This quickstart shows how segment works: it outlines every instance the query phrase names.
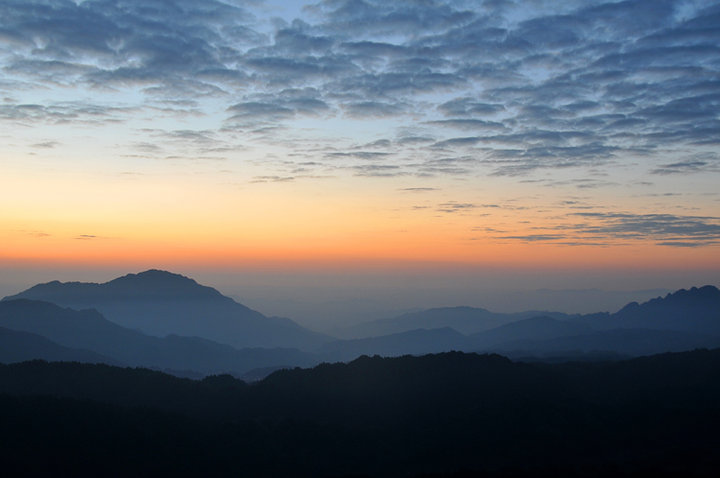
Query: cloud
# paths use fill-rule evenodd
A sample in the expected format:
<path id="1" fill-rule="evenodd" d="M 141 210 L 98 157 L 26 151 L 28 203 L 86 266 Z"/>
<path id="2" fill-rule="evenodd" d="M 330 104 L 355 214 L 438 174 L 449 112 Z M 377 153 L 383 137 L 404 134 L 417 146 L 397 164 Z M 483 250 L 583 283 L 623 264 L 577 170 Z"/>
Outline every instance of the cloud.
<path id="1" fill-rule="evenodd" d="M 440 1 L 415 2 L 404 0 L 389 2 L 384 2 L 376 0 L 324 0 L 311 7 L 312 11 L 325 16 L 327 20 L 323 26 L 324 30 L 338 34 L 352 34 L 371 38 L 386 35 L 415 35 L 420 32 L 442 31 L 454 26 L 468 22 L 475 16 L 470 10 L 454 10 L 452 6 Z"/>
<path id="2" fill-rule="evenodd" d="M 256 176 L 249 182 L 254 183 L 264 183 L 271 182 L 275 183 L 290 182 L 294 181 L 296 177 L 288 176 L 278 176 L 275 175 L 271 176 Z"/>
<path id="3" fill-rule="evenodd" d="M 471 97 L 461 97 L 441 104 L 437 107 L 441 112 L 447 116 L 487 116 L 496 114 L 505 110 L 505 106 L 501 104 L 480 102 Z"/>
<path id="4" fill-rule="evenodd" d="M 336 159 L 341 158 L 355 158 L 363 160 L 373 160 L 380 159 L 384 158 L 390 154 L 386 152 L 368 151 L 351 151 L 347 152 L 334 152 L 326 153 L 325 156 L 327 158 L 332 158 Z"/>
<path id="5" fill-rule="evenodd" d="M 577 224 L 576 230 L 588 235 L 626 239 L 649 239 L 668 245 L 677 242 L 687 243 L 691 242 L 700 245 L 714 243 L 720 240 L 720 218 L 700 216 L 682 216 L 670 214 L 641 214 L 619 213 L 580 212 L 571 214 L 579 218 L 590 220 L 593 222 Z"/>
<path id="6" fill-rule="evenodd" d="M 434 191 L 438 190 L 438 188 L 426 187 L 410 187 L 406 188 L 403 188 L 399 189 L 400 191 L 411 192 L 427 192 Z"/>
<path id="7" fill-rule="evenodd" d="M 402 105 L 373 101 L 361 101 L 344 105 L 343 107 L 347 115 L 353 118 L 368 118 L 393 116 L 401 114 L 404 109 Z"/>
<path id="8" fill-rule="evenodd" d="M 407 173 L 401 170 L 400 166 L 385 164 L 369 164 L 365 165 L 357 165 L 350 168 L 355 171 L 355 176 L 376 177 L 395 177 L 408 175 Z"/>
<path id="9" fill-rule="evenodd" d="M 569 222 L 541 228 L 547 230 L 541 233 L 529 235 L 517 235 L 499 236 L 498 238 L 526 242 L 545 241 L 569 245 L 646 244 L 649 240 L 657 245 L 677 247 L 701 247 L 720 243 L 720 218 L 709 216 L 688 216 L 669 214 L 637 214 L 621 212 L 575 212 L 567 214 Z"/>
<path id="10" fill-rule="evenodd" d="M 229 120 L 259 119 L 275 121 L 285 119 L 294 116 L 294 111 L 290 108 L 275 103 L 251 101 L 235 104 L 227 109 L 232 115 Z"/>
<path id="11" fill-rule="evenodd" d="M 45 141 L 43 142 L 35 143 L 30 146 L 33 148 L 48 149 L 52 149 L 56 147 L 60 144 L 58 141 Z"/>
<path id="12" fill-rule="evenodd" d="M 431 121 L 427 124 L 466 130 L 503 130 L 507 129 L 502 123 L 477 119 L 461 118 L 463 119 L 452 119 Z"/>
<path id="13" fill-rule="evenodd" d="M 720 145 L 720 7 L 710 2 L 650 1 L 483 2 L 439 1 L 322 0 L 305 6 L 298 19 L 272 20 L 261 3 L 181 0 L 114 1 L 6 0 L 0 7 L 0 93 L 9 97 L 0 104 L 0 121 L 26 126 L 79 124 L 109 125 L 161 113 L 172 120 L 188 115 L 204 119 L 205 136 L 191 137 L 192 126 L 167 127 L 176 137 L 166 136 L 159 147 L 167 156 L 182 156 L 182 148 L 191 145 L 199 155 L 245 142 L 284 148 L 331 164 L 357 145 L 328 139 L 324 127 L 355 133 L 354 123 L 392 118 L 395 130 L 382 133 L 394 141 L 353 157 L 360 160 L 378 159 L 368 153 L 385 153 L 384 165 L 414 176 L 472 174 L 512 178 L 538 175 L 563 169 L 610 171 L 632 161 L 642 162 L 646 171 L 671 178 L 699 171 L 716 174 L 715 161 L 695 156 Z M 438 153 L 472 158 L 462 162 L 435 162 Z M 115 95 L 123 104 L 103 104 L 99 92 Z M 368 177 L 392 171 L 354 170 Z M 129 149 L 150 141 L 140 137 Z M 600 188 L 614 181 L 592 183 Z"/>
<path id="14" fill-rule="evenodd" d="M 477 208 L 476 204 L 468 203 L 447 202 L 438 205 L 437 210 L 438 212 L 449 213 L 455 213 L 473 209 Z"/>
<path id="15" fill-rule="evenodd" d="M 264 94 L 257 94 L 242 102 L 230 106 L 226 109 L 231 115 L 226 121 L 230 124 L 237 124 L 243 126 L 251 126 L 266 123 L 279 123 L 300 116 L 316 116 L 330 113 L 330 106 L 320 98 L 320 92 L 314 88 L 309 87 L 305 88 L 286 88 L 279 91 L 274 95 Z"/>
<path id="16" fill-rule="evenodd" d="M 679 162 L 660 165 L 661 166 L 651 171 L 652 174 L 668 175 L 669 174 L 682 174 L 693 173 L 701 171 L 708 163 L 704 161 L 685 161 L 683 162 Z"/>
<path id="17" fill-rule="evenodd" d="M 45 105 L 41 104 L 8 103 L 0 104 L 0 121 L 8 121 L 28 126 L 40 123 L 60 125 L 72 123 L 99 124 L 117 123 L 131 115 L 137 109 L 129 107 L 122 107 L 76 102 L 54 102 Z"/>
<path id="18" fill-rule="evenodd" d="M 556 241 L 565 239 L 565 236 L 556 234 L 532 234 L 530 235 L 504 236 L 498 236 L 499 239 L 514 240 L 524 242 L 533 242 Z"/>

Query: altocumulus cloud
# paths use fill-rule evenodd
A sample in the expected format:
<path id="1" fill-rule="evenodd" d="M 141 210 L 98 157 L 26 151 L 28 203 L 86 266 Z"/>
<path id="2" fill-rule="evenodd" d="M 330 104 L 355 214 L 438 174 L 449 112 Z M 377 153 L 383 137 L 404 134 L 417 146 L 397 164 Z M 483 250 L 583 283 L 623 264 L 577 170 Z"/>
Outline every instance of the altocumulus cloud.
<path id="1" fill-rule="evenodd" d="M 717 2 L 669 0 L 528 2 L 332 0 L 309 2 L 298 18 L 270 19 L 261 1 L 234 2 L 215 0 L 86 0 L 4 0 L 0 6 L 1 122 L 21 124 L 130 121 L 134 115 L 153 107 L 177 115 L 192 113 L 214 117 L 217 128 L 209 137 L 224 145 L 221 136 L 268 132 L 252 139 L 281 145 L 289 129 L 298 132 L 286 146 L 303 155 L 326 139 L 291 129 L 308 118 L 326 121 L 372 121 L 392 117 L 396 130 L 386 132 L 394 155 L 412 154 L 414 165 L 402 164 L 402 174 L 462 176 L 470 171 L 497 176 L 526 176 L 560 168 L 607 168 L 632 157 L 645 163 L 647 172 L 668 176 L 713 168 L 708 160 L 672 161 L 668 156 L 706 153 L 720 143 L 720 6 Z M 40 87 L 129 92 L 124 104 L 107 106 L 79 94 L 75 100 L 53 103 L 28 101 Z M 397 174 L 397 163 L 373 167 L 358 163 L 353 173 L 366 176 Z M 437 166 L 438 149 L 445 155 L 473 158 L 461 166 Z M 395 141 L 407 127 L 417 127 L 419 142 Z"/>
<path id="2" fill-rule="evenodd" d="M 720 218 L 703 216 L 686 216 L 670 214 L 639 214 L 612 212 L 575 212 L 568 215 L 570 222 L 554 226 L 538 227 L 544 232 L 528 235 L 514 235 L 498 236 L 497 239 L 525 242 L 550 242 L 569 245 L 606 245 L 620 242 L 625 244 L 653 242 L 659 245 L 678 247 L 697 247 L 720 243 Z"/>

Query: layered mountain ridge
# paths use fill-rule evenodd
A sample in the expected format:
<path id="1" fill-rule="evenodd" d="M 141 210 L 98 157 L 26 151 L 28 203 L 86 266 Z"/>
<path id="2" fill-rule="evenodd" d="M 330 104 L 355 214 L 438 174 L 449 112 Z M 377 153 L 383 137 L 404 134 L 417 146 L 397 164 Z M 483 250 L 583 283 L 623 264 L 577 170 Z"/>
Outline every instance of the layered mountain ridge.
<path id="1" fill-rule="evenodd" d="M 186 276 L 158 270 L 151 270 L 135 274 L 129 274 L 102 284 L 53 281 L 35 286 L 0 302 L 0 326 L 13 331 L 36 334 L 53 344 L 27 346 L 34 350 L 49 349 L 44 353 L 16 355 L 12 357 L 45 358 L 79 356 L 82 360 L 158 368 L 164 370 L 185 370 L 203 374 L 225 372 L 241 375 L 249 372 L 260 378 L 280 367 L 308 366 L 322 362 L 347 361 L 362 355 L 399 356 L 453 351 L 500 353 L 514 358 L 555 359 L 581 359 L 597 357 L 627 357 L 707 347 L 720 347 L 720 290 L 710 285 L 681 290 L 641 303 L 631 302 L 617 312 L 577 315 L 540 311 L 530 311 L 507 314 L 470 307 L 438 308 L 365 323 L 347 330 L 343 340 L 309 331 L 289 319 L 267 317 Z M 58 346 L 72 349 L 60 354 Z M 36 339 L 23 338 L 28 344 Z"/>
<path id="2" fill-rule="evenodd" d="M 180 373 L 196 372 L 203 375 L 217 373 L 230 373 L 241 375 L 257 368 L 288 366 L 308 366 L 315 363 L 313 356 L 295 349 L 236 348 L 197 337 L 184 337 L 172 334 L 162 338 L 146 335 L 138 331 L 125 328 L 106 319 L 95 309 L 76 310 L 61 307 L 48 302 L 25 299 L 0 301 L 0 326 L 16 333 L 44 339 L 42 343 L 32 343 L 34 355 L 27 350 L 30 346 L 25 337 L 26 353 L 9 356 L 7 350 L 0 352 L 1 361 L 14 362 L 33 359 L 66 360 L 117 365 L 148 367 Z"/>
<path id="3" fill-rule="evenodd" d="M 302 349 L 314 348 L 330 339 L 320 334 L 309 330 L 286 318 L 268 317 L 237 302 L 213 288 L 201 285 L 194 280 L 181 275 L 159 270 L 149 270 L 136 274 L 129 274 L 105 283 L 62 282 L 54 281 L 38 285 L 2 300 L 25 299 L 40 300 L 75 309 L 94 308 L 116 324 L 148 334 L 162 337 L 171 334 L 200 337 L 238 347 L 288 347 Z"/>

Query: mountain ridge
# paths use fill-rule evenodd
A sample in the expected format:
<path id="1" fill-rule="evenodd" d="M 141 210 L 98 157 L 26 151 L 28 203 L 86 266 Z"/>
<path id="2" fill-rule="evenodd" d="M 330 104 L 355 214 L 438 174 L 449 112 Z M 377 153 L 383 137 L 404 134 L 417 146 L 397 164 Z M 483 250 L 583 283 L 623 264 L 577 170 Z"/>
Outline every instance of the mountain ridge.
<path id="1" fill-rule="evenodd" d="M 178 274 L 157 269 L 150 269 L 139 273 L 130 273 L 103 283 L 73 281 L 63 282 L 56 280 L 35 285 L 20 293 L 3 298 L 2 300 L 12 300 L 18 298 L 38 299 L 53 302 L 52 298 L 79 303 L 101 299 L 108 300 L 120 300 L 132 298 L 157 299 L 162 298 L 166 299 L 171 298 L 175 300 L 210 299 L 225 301 L 234 300 L 224 296 L 214 288 L 201 285 L 191 278 Z"/>
<path id="2" fill-rule="evenodd" d="M 392 358 L 363 356 L 349 363 L 322 364 L 310 369 L 281 370 L 251 385 L 224 375 L 195 380 L 172 377 L 156 371 L 95 365 L 35 361 L 0 366 L 0 416 L 4 464 L 15 464 L 21 471 L 34 464 L 47 465 L 40 476 L 57 475 L 54 465 L 36 457 L 76 457 L 75 470 L 96 460 L 87 476 L 121 475 L 126 476 L 155 476 L 159 475 L 192 476 L 305 477 L 309 476 L 438 477 L 662 476 L 716 476 L 720 461 L 716 451 L 720 443 L 720 383 L 716 380 L 720 359 L 720 349 L 651 356 L 613 362 L 548 364 L 515 362 L 501 355 L 452 353 Z M 525 473 L 507 473 L 520 462 Z M 643 472 L 667 469 L 669 474 Z"/>
<path id="3" fill-rule="evenodd" d="M 182 275 L 156 269 L 151 269 L 137 274 L 128 274 L 104 283 L 68 282 L 53 281 L 36 285 L 17 294 L 5 297 L 2 301 L 21 299 L 41 300 L 80 310 L 90 308 L 96 309 L 107 319 L 124 327 L 139 330 L 146 334 L 162 337 L 171 334 L 200 337 L 241 348 L 250 347 L 285 347 L 309 350 L 331 339 L 326 336 L 305 328 L 290 319 L 277 317 L 268 317 L 222 294 L 214 288 L 202 285 L 192 279 Z"/>
<path id="4" fill-rule="evenodd" d="M 133 366 L 141 366 L 166 370 L 193 371 L 205 374 L 212 373 L 232 373 L 240 375 L 258 368 L 284 366 L 311 365 L 316 361 L 313 356 L 294 349 L 272 349 L 256 348 L 236 349 L 231 346 L 196 337 L 185 337 L 172 334 L 162 338 L 146 335 L 138 331 L 125 328 L 108 320 L 95 309 L 76 310 L 62 307 L 52 303 L 27 299 L 0 301 L 0 326 L 10 330 L 38 335 L 60 347 L 89 351 L 107 358 L 101 362 L 113 364 L 121 363 Z M 41 355 L 27 358 L 46 358 Z"/>
<path id="5" fill-rule="evenodd" d="M 36 360 L 91 363 L 104 363 L 110 365 L 121 366 L 122 362 L 89 350 L 66 347 L 55 342 L 39 334 L 0 327 L 0 363 L 15 363 Z"/>
<path id="6" fill-rule="evenodd" d="M 453 306 L 451 307 L 439 307 L 401 314 L 395 317 L 379 319 L 359 324 L 346 328 L 343 335 L 347 338 L 362 338 L 402 332 L 420 328 L 435 329 L 446 327 L 451 327 L 459 332 L 467 335 L 492 329 L 498 326 L 518 320 L 544 315 L 556 318 L 567 318 L 571 315 L 558 312 L 532 310 L 513 313 L 503 313 L 493 312 L 484 308 L 465 306 Z"/>

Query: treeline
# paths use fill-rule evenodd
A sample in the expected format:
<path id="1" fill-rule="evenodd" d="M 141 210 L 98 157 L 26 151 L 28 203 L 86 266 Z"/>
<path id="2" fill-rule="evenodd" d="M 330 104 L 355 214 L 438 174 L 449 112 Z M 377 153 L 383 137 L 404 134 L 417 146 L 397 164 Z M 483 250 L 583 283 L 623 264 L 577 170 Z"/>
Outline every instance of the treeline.
<path id="1" fill-rule="evenodd" d="M 324 364 L 314 368 L 277 371 L 259 383 L 248 385 L 229 376 L 213 376 L 197 382 L 147 370 L 74 363 L 30 362 L 0 366 L 0 448 L 6 468 L 17 474 L 96 474 L 126 476 L 421 476 L 556 476 L 561 473 L 580 476 L 715 476 L 720 470 L 720 460 L 716 452 L 720 443 L 720 350 L 702 350 L 605 363 L 533 364 L 511 362 L 502 356 L 455 353 L 399 358 L 362 357 L 348 364 Z"/>

